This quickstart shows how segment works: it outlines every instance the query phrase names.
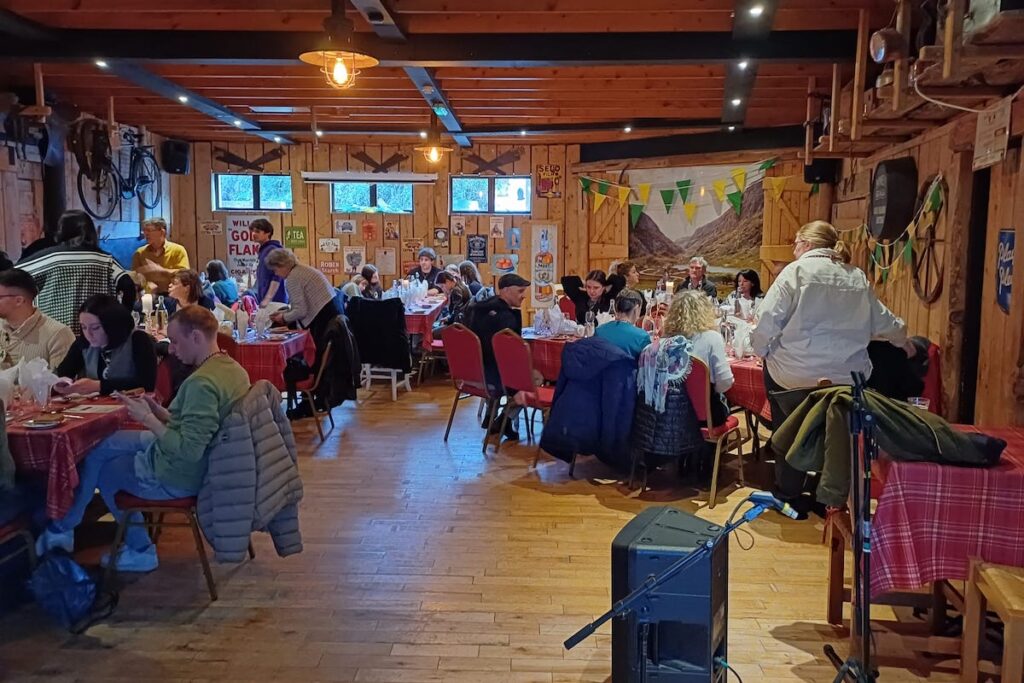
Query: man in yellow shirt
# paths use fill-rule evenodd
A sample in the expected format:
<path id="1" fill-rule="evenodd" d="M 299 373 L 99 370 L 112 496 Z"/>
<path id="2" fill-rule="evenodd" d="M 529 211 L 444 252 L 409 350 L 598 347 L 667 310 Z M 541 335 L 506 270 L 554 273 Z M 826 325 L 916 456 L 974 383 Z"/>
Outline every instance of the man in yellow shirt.
<path id="1" fill-rule="evenodd" d="M 145 276 L 147 292 L 153 293 L 166 294 L 172 277 L 177 271 L 190 268 L 188 254 L 182 245 L 167 240 L 167 223 L 163 218 L 153 217 L 143 221 L 142 229 L 147 244 L 134 252 L 131 269 Z"/>

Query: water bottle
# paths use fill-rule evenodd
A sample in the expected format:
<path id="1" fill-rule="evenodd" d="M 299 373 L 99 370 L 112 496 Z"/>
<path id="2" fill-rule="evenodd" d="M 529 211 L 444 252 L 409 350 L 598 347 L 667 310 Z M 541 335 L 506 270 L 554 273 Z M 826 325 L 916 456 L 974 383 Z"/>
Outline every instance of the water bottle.
<path id="1" fill-rule="evenodd" d="M 167 312 L 163 296 L 159 296 L 155 307 L 156 325 L 156 329 L 161 332 L 165 329 L 167 322 Z"/>
<path id="2" fill-rule="evenodd" d="M 734 304 L 734 314 L 738 317 L 742 317 L 742 311 L 741 300 L 742 296 L 739 287 L 737 287 L 735 295 Z"/>

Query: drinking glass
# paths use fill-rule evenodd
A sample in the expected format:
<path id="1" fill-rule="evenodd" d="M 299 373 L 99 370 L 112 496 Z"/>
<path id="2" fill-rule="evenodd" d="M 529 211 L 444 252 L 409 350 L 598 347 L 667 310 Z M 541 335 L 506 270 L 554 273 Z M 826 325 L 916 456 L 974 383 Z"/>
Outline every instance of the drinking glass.
<path id="1" fill-rule="evenodd" d="M 923 397 L 909 397 L 907 400 L 909 404 L 917 408 L 922 409 L 926 411 L 930 409 L 930 399 Z"/>

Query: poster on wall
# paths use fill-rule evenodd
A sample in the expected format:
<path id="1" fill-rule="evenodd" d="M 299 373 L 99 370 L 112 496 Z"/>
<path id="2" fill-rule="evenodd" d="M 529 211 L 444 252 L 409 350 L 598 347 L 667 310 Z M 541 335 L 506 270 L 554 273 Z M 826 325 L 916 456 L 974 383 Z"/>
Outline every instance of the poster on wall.
<path id="1" fill-rule="evenodd" d="M 452 216 L 450 221 L 451 235 L 454 236 L 464 236 L 466 229 L 466 218 L 463 216 Z"/>
<path id="2" fill-rule="evenodd" d="M 389 247 L 376 247 L 374 253 L 374 264 L 381 275 L 396 275 L 396 249 Z"/>
<path id="3" fill-rule="evenodd" d="M 336 219 L 334 222 L 334 235 L 350 235 L 355 234 L 355 221 L 348 219 Z"/>
<path id="4" fill-rule="evenodd" d="M 362 225 L 362 233 L 364 241 L 376 241 L 377 227 L 375 223 L 371 221 L 365 221 Z"/>
<path id="5" fill-rule="evenodd" d="M 341 274 L 341 262 L 330 260 L 321 260 L 319 263 L 319 270 L 324 274 L 328 276 L 338 275 Z"/>
<path id="6" fill-rule="evenodd" d="M 504 239 L 505 233 L 504 218 L 499 216 L 492 216 L 490 219 L 490 237 L 493 239 Z"/>
<path id="7" fill-rule="evenodd" d="M 561 188 L 562 176 L 560 164 L 537 164 L 536 168 L 537 178 L 536 192 L 538 198 L 554 199 L 562 197 Z"/>
<path id="8" fill-rule="evenodd" d="M 207 235 L 219 235 L 223 234 L 223 223 L 219 221 L 200 221 L 200 233 Z"/>
<path id="9" fill-rule="evenodd" d="M 412 252 L 415 254 L 417 252 L 422 248 L 423 244 L 423 240 L 417 239 L 407 239 L 402 242 L 404 250 Z"/>
<path id="10" fill-rule="evenodd" d="M 244 282 L 249 282 L 254 275 L 258 261 L 258 245 L 252 240 L 248 226 L 257 219 L 266 219 L 265 215 L 241 215 L 230 215 L 226 221 L 227 255 L 227 265 L 231 276 Z"/>
<path id="11" fill-rule="evenodd" d="M 521 228 L 517 227 L 511 227 L 506 233 L 506 248 L 509 250 L 519 250 L 521 247 Z"/>
<path id="12" fill-rule="evenodd" d="M 487 244 L 488 240 L 487 236 L 481 235 L 471 235 L 466 238 L 467 244 L 467 259 L 477 264 L 487 263 Z"/>
<path id="13" fill-rule="evenodd" d="M 325 253 L 338 253 L 341 249 L 341 243 L 339 238 L 319 238 L 318 243 L 319 251 Z"/>
<path id="14" fill-rule="evenodd" d="M 396 240 L 400 239 L 399 224 L 397 220 L 384 220 L 384 238 L 387 240 Z"/>
<path id="15" fill-rule="evenodd" d="M 990 108 L 978 113 L 977 119 L 972 168 L 976 171 L 1000 163 L 1006 156 L 1010 129 L 1012 96 L 1003 99 Z"/>
<path id="16" fill-rule="evenodd" d="M 304 226 L 287 226 L 284 230 L 284 247 L 291 249 L 305 249 L 307 246 L 307 228 Z"/>
<path id="17" fill-rule="evenodd" d="M 519 262 L 519 254 L 505 253 L 507 254 L 494 254 L 492 258 L 491 265 L 492 270 L 495 275 L 501 275 L 516 272 Z"/>
<path id="18" fill-rule="evenodd" d="M 440 248 L 448 248 L 449 244 L 449 229 L 442 227 L 435 227 L 433 233 L 434 246 Z"/>
<path id="19" fill-rule="evenodd" d="M 1009 314 L 1011 301 L 1014 253 L 1015 247 L 1015 229 L 1001 229 L 999 233 L 997 261 L 997 303 L 1004 313 Z"/>
<path id="20" fill-rule="evenodd" d="M 446 266 L 452 264 L 457 265 L 466 259 L 465 254 L 438 253 L 439 266 Z"/>
<path id="21" fill-rule="evenodd" d="M 531 228 L 531 294 L 532 302 L 535 307 L 549 307 L 555 304 L 554 285 L 557 279 L 558 258 L 557 260 L 558 236 L 557 225 L 553 223 L 532 223 Z"/>
<path id="22" fill-rule="evenodd" d="M 344 272 L 351 275 L 358 274 L 365 264 L 365 247 L 361 246 L 346 246 L 344 249 Z"/>

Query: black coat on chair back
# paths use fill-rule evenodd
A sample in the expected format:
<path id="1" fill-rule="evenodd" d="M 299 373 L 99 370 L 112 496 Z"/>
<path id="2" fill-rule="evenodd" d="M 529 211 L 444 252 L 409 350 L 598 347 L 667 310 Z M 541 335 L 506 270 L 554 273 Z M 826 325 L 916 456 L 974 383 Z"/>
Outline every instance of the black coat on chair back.
<path id="1" fill-rule="evenodd" d="M 325 343 L 331 343 L 331 354 L 320 385 L 317 392 L 319 398 L 323 399 L 330 408 L 339 405 L 346 400 L 356 400 L 360 379 L 361 361 L 355 338 L 350 329 L 344 316 L 338 314 L 327 326 L 325 334 Z"/>
<path id="2" fill-rule="evenodd" d="M 373 300 L 355 296 L 348 301 L 346 310 L 362 363 L 378 367 L 397 369 L 408 374 L 411 370 L 410 347 L 405 325 L 405 308 L 400 299 Z"/>

